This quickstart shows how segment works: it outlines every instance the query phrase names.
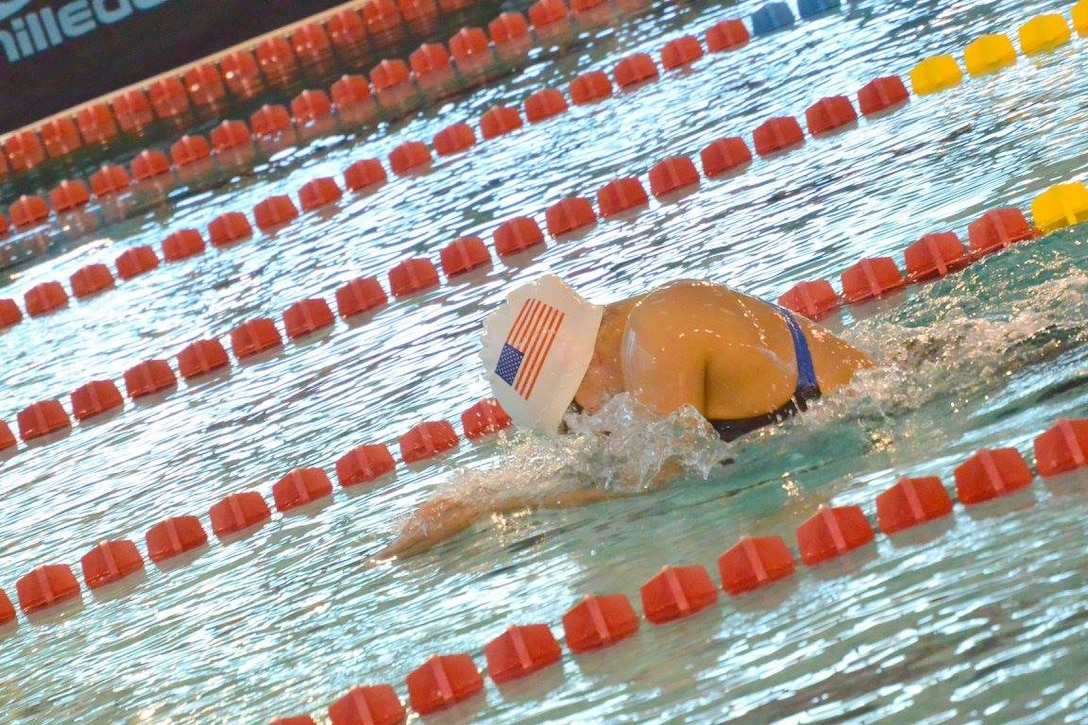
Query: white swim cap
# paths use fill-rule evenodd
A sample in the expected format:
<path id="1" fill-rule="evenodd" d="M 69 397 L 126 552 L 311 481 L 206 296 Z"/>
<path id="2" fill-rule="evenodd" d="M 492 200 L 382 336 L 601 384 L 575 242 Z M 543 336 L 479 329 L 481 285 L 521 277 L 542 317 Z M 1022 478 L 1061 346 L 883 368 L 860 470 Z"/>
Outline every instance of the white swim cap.
<path id="1" fill-rule="evenodd" d="M 486 318 L 481 354 L 486 376 L 499 403 L 519 427 L 556 432 L 590 364 L 604 308 L 587 302 L 557 276 L 548 275 L 512 291 L 505 302 Z"/>

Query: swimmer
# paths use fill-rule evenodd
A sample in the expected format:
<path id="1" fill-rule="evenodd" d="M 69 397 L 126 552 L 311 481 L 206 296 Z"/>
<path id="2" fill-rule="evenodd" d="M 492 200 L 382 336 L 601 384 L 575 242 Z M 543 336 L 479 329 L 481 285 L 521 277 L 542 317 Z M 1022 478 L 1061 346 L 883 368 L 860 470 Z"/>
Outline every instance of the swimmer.
<path id="1" fill-rule="evenodd" d="M 696 281 L 676 281 L 644 294 L 600 307 L 585 300 L 556 276 L 547 276 L 511 292 L 505 304 L 487 318 L 481 356 L 495 396 L 519 428 L 554 434 L 562 430 L 564 415 L 572 409 L 592 416 L 612 397 L 623 392 L 654 413 L 666 417 L 689 405 L 705 418 L 723 440 L 730 441 L 765 426 L 780 422 L 806 409 L 810 402 L 849 383 L 856 371 L 873 366 L 869 356 L 823 328 L 784 309 L 718 284 Z M 558 508 L 599 501 L 617 495 L 599 488 L 534 497 L 512 497 L 485 508 L 473 501 L 437 496 L 422 506 L 380 558 L 415 554 L 467 528 L 484 515 L 534 508 Z"/>
<path id="2" fill-rule="evenodd" d="M 708 420 L 723 440 L 729 441 L 764 426 L 784 420 L 807 408 L 808 403 L 847 384 L 857 370 L 872 366 L 869 356 L 817 325 L 790 312 L 724 286 L 705 282 L 682 281 L 671 283 L 649 293 L 605 306 L 589 364 L 571 401 L 580 410 L 592 415 L 611 397 L 623 391 L 661 415 L 668 415 L 689 404 Z"/>

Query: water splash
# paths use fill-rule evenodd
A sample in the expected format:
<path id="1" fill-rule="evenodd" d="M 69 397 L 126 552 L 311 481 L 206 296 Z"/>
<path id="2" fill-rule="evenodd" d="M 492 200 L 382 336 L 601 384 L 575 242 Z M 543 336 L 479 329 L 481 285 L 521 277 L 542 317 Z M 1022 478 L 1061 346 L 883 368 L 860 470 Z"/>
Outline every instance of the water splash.
<path id="1" fill-rule="evenodd" d="M 667 417 L 656 416 L 625 394 L 613 397 L 596 415 L 568 414 L 566 418 L 569 434 L 561 436 L 549 436 L 528 432 L 519 432 L 501 437 L 496 454 L 483 462 L 481 467 L 457 469 L 449 486 L 442 488 L 442 496 L 475 501 L 497 509 L 505 509 L 517 501 L 529 506 L 551 500 L 563 494 L 592 488 L 620 495 L 636 493 L 663 485 L 677 475 L 707 477 L 712 468 L 729 455 L 730 447 L 721 441 L 710 426 L 694 408 L 688 406 Z"/>
<path id="2" fill-rule="evenodd" d="M 843 334 L 851 343 L 871 352 L 878 365 L 858 375 L 852 384 L 825 399 L 805 416 L 809 424 L 850 416 L 875 416 L 892 417 L 915 411 L 932 402 L 947 399 L 970 400 L 998 390 L 1016 373 L 1046 363 L 1088 342 L 1088 274 L 1076 272 L 1019 291 L 1021 299 L 1006 299 L 994 288 L 985 290 L 996 294 L 980 310 L 963 313 L 980 305 L 978 294 L 962 294 L 943 299 L 939 309 L 921 299 L 896 311 L 901 320 L 880 316 L 862 320 Z"/>

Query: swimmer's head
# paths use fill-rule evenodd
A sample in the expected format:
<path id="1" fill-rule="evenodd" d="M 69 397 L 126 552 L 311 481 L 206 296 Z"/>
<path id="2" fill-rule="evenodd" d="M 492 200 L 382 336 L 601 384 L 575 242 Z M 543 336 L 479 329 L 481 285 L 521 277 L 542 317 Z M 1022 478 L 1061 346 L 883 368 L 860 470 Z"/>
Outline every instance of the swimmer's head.
<path id="1" fill-rule="evenodd" d="M 486 376 L 499 403 L 518 427 L 555 433 L 591 362 L 604 308 L 588 302 L 558 277 L 549 275 L 511 291 L 503 304 L 486 318 L 481 354 Z"/>

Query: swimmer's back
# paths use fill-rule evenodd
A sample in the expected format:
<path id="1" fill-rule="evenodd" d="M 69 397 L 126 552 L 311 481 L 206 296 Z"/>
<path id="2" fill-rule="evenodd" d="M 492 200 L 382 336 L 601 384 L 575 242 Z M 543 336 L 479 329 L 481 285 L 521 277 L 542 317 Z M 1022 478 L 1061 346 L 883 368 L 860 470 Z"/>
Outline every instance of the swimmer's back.
<path id="1" fill-rule="evenodd" d="M 793 341 L 781 311 L 765 302 L 720 285 L 691 281 L 678 281 L 655 290 L 638 301 L 631 309 L 622 337 L 620 354 L 625 388 L 638 400 L 667 415 L 688 402 L 709 419 L 741 419 L 763 415 L 778 408 L 793 397 L 799 380 Z M 826 393 L 848 382 L 855 370 L 872 364 L 864 353 L 803 318 L 800 323 L 810 348 L 820 389 Z"/>

